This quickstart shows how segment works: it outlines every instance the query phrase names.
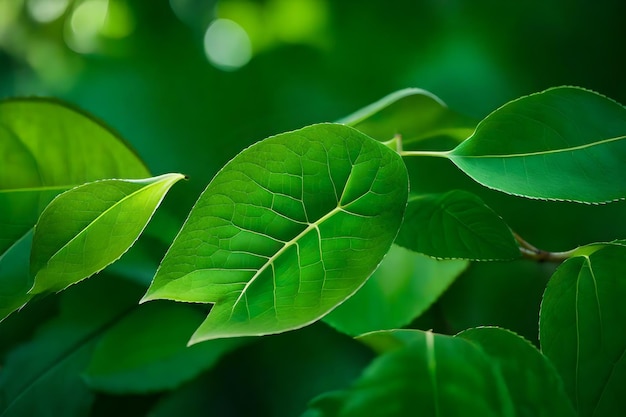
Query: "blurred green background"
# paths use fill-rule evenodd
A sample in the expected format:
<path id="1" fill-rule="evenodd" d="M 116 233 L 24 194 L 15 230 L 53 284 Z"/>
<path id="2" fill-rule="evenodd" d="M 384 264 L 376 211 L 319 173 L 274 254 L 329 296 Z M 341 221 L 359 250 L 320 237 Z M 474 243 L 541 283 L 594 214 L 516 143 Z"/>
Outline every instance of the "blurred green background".
<path id="1" fill-rule="evenodd" d="M 116 129 L 135 146 L 155 174 L 180 170 L 191 177 L 189 187 L 199 191 L 222 165 L 244 147 L 267 136 L 316 122 L 335 120 L 399 88 L 418 87 L 432 91 L 457 111 L 480 118 L 509 100 L 556 85 L 577 85 L 594 90 L 626 103 L 624 47 L 626 3 L 619 1 L 567 1 L 425 0 L 421 1 L 237 0 L 0 0 L 0 96 L 51 95 L 65 99 L 94 114 Z M 196 197 L 186 192 L 189 205 Z"/>
<path id="2" fill-rule="evenodd" d="M 179 171 L 191 177 L 188 182 L 175 186 L 163 209 L 172 215 L 169 225 L 158 214 L 154 221 L 173 235 L 212 176 L 241 149 L 267 136 L 319 122 L 336 120 L 400 88 L 417 87 L 432 91 L 456 111 L 478 119 L 508 101 L 556 85 L 576 85 L 594 90 L 626 104 L 626 46 L 626 2 L 575 0 L 544 1 L 452 0 L 395 1 L 255 0 L 0 0 L 0 96 L 56 96 L 88 111 L 114 128 L 136 148 L 154 174 Z M 219 377 L 196 380 L 173 398 L 194 398 L 194 402 L 178 401 L 201 410 L 212 407 L 226 415 L 297 415 L 310 397 L 326 390 L 346 386 L 372 355 L 321 323 L 306 329 L 262 340 L 227 357 L 214 372 Z M 536 342 L 538 309 L 543 288 L 554 266 L 519 262 L 515 264 L 475 264 L 415 326 L 453 333 L 471 326 L 489 324 L 504 325 Z M 602 239 L 626 238 L 626 223 L 620 220 L 625 204 L 594 207 L 527 201 L 480 189 L 481 196 L 529 241 L 548 250 L 563 250 Z M 462 175 L 431 161 L 416 168 L 412 180 L 415 188 L 434 192 L 452 186 L 478 188 Z M 100 396 L 93 415 L 105 415 L 128 400 L 141 409 L 154 398 L 124 400 Z M 150 256 L 156 265 L 166 247 L 163 242 Z M 225 393 L 237 390 L 248 402 L 235 402 Z"/>

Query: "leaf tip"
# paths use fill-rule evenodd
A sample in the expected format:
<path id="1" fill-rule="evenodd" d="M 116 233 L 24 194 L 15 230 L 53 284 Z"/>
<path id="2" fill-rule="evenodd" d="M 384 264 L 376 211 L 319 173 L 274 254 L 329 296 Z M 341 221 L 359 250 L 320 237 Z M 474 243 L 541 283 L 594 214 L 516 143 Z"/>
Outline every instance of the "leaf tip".
<path id="1" fill-rule="evenodd" d="M 155 298 L 152 294 L 148 292 L 139 300 L 139 304 L 143 304 L 146 302 L 154 300 Z"/>

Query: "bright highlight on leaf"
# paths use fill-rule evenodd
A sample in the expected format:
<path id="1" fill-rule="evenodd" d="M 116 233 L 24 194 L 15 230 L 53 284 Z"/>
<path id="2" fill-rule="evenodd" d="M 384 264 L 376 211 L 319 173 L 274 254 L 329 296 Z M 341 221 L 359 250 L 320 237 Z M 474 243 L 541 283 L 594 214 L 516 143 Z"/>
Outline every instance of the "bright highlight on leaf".
<path id="1" fill-rule="evenodd" d="M 404 163 L 398 154 L 376 141 L 349 127 L 332 124 L 322 124 L 268 138 L 243 151 L 225 166 L 208 185 L 164 259 L 143 301 L 161 298 L 192 302 L 215 303 L 209 315 L 191 339 L 191 343 L 216 338 L 276 333 L 302 327 L 320 318 L 355 292 L 374 271 L 391 245 L 397 233 L 407 201 L 408 181 Z"/>
<path id="2" fill-rule="evenodd" d="M 614 415 L 616 410 L 626 410 L 626 398 L 623 393 L 626 382 L 626 333 L 623 326 L 626 321 L 626 279 L 626 246 L 610 244 L 587 255 L 577 256 L 564 262 L 551 278 L 545 291 L 540 314 L 540 339 L 542 351 L 553 363 L 563 378 L 566 391 L 580 416 L 603 415 Z"/>
<path id="3" fill-rule="evenodd" d="M 474 134 L 446 155 L 463 171 L 482 185 L 511 194 L 537 199 L 562 200 L 586 203 L 603 203 L 626 198 L 626 108 L 612 100 L 591 91 L 572 87 L 558 87 L 512 101 L 492 113 L 479 123 Z"/>
<path id="4" fill-rule="evenodd" d="M 35 228 L 31 258 L 31 273 L 36 277 L 31 293 L 35 294 L 47 291 L 59 291 L 99 271 L 116 260 L 132 246 L 145 227 L 171 186 L 185 177 L 180 174 L 167 174 L 162 176 L 140 180 L 103 180 L 81 185 L 62 194 L 53 200 L 43 212 Z"/>
<path id="5" fill-rule="evenodd" d="M 475 260 L 510 260 L 520 257 L 520 251 L 511 231 L 504 221 L 477 196 L 461 190 L 454 190 L 443 194 L 432 194 L 415 196 L 409 199 L 404 221 L 396 240 L 397 244 L 411 250 L 438 258 L 448 259 L 453 258 Z"/>

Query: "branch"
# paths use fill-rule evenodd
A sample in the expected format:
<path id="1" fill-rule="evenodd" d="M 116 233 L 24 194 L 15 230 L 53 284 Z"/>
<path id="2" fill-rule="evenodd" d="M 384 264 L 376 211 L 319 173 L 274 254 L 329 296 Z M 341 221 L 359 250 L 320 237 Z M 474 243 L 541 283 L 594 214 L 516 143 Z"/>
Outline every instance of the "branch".
<path id="1" fill-rule="evenodd" d="M 513 232 L 514 237 L 518 243 L 521 254 L 524 258 L 540 262 L 563 262 L 572 256 L 578 248 L 562 252 L 551 252 L 542 250 L 529 243 L 516 233 Z"/>

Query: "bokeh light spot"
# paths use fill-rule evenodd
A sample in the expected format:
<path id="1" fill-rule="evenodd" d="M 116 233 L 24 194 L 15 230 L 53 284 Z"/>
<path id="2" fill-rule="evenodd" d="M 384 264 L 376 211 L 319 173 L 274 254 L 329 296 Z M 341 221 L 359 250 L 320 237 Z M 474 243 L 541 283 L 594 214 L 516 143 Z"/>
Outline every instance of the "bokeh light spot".
<path id="1" fill-rule="evenodd" d="M 135 27 L 135 20 L 131 9 L 125 1 L 117 0 L 109 0 L 109 2 L 106 17 L 100 32 L 104 36 L 115 39 L 121 39 L 131 34 Z"/>
<path id="2" fill-rule="evenodd" d="M 81 53 L 86 53 L 93 52 L 97 47 L 98 36 L 104 25 L 107 17 L 108 9 L 108 0 L 85 0 L 74 9 L 69 20 L 69 30 L 66 30 L 66 43 L 75 51 Z"/>
<path id="3" fill-rule="evenodd" d="M 217 19 L 211 23 L 206 32 L 204 38 L 204 47 L 206 55 L 210 62 L 219 69 L 230 71 L 237 69 L 245 65 L 250 61 L 252 54 L 251 44 L 250 39 L 246 31 L 238 24 L 232 20 L 224 19 Z"/>
<path id="4" fill-rule="evenodd" d="M 46 23 L 54 21 L 64 14 L 69 4 L 69 0 L 28 0 L 27 4 L 27 9 L 31 17 L 36 21 L 40 23 Z"/>

